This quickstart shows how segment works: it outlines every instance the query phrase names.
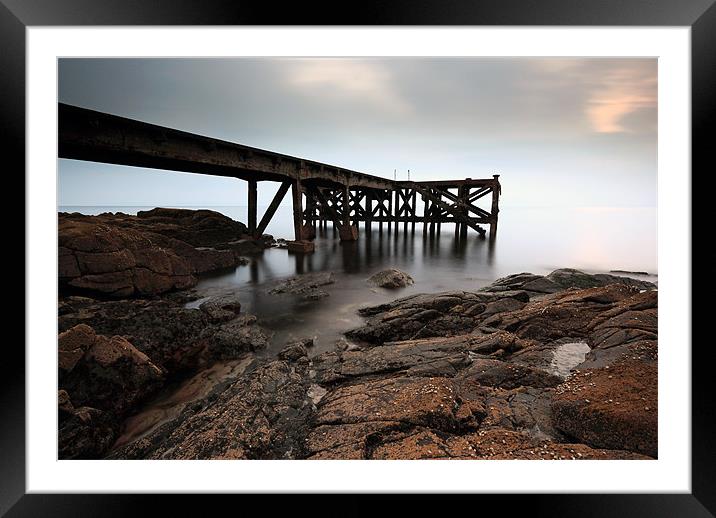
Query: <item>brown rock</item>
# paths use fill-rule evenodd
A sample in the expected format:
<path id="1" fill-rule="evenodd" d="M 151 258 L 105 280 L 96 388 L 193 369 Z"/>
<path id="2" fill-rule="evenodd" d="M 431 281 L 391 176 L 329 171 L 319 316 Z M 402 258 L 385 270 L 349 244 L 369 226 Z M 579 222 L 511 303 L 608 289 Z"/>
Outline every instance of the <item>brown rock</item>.
<path id="1" fill-rule="evenodd" d="M 286 241 L 286 247 L 289 252 L 296 253 L 313 253 L 315 250 L 315 246 L 313 242 L 308 240 L 300 240 L 296 241 Z"/>
<path id="2" fill-rule="evenodd" d="M 213 322 L 221 322 L 230 320 L 240 313 L 241 304 L 237 295 L 223 295 L 222 296 L 212 297 L 200 305 L 199 308 L 208 315 L 209 319 Z"/>
<path id="3" fill-rule="evenodd" d="M 242 223 L 233 220 L 217 212 L 209 210 L 198 210 L 167 208 L 157 208 L 147 211 L 139 211 L 133 222 L 135 226 L 150 227 L 152 231 L 190 244 L 197 247 L 210 246 L 234 240 L 248 233 L 247 227 Z"/>
<path id="4" fill-rule="evenodd" d="M 333 272 L 317 272 L 315 273 L 308 273 L 285 279 L 278 282 L 267 292 L 271 294 L 286 294 L 295 295 L 305 300 L 316 300 L 330 295 L 320 287 L 335 283 Z"/>
<path id="5" fill-rule="evenodd" d="M 657 365 L 654 361 L 628 357 L 601 369 L 588 369 L 579 371 L 565 381 L 558 389 L 552 404 L 553 420 L 556 427 L 571 436 L 594 447 L 629 450 L 656 457 L 658 452 L 657 432 L 658 426 Z"/>
<path id="6" fill-rule="evenodd" d="M 563 381 L 560 377 L 540 369 L 493 359 L 475 359 L 468 368 L 461 372 L 459 376 L 471 379 L 484 386 L 496 387 L 508 389 L 523 387 L 550 388 L 558 385 Z"/>
<path id="7" fill-rule="evenodd" d="M 60 420 L 58 434 L 58 459 L 100 459 L 111 446 L 116 436 L 115 424 L 109 414 L 100 410 L 89 407 L 82 407 L 60 412 Z"/>
<path id="8" fill-rule="evenodd" d="M 153 209 L 134 216 L 107 213 L 96 216 L 61 213 L 59 217 L 59 242 L 58 259 L 61 287 L 71 287 L 114 297 L 125 297 L 133 295 L 155 295 L 171 290 L 192 287 L 196 282 L 194 275 L 246 263 L 239 253 L 242 247 L 231 244 L 245 241 L 254 249 L 262 251 L 268 244 L 262 240 L 244 240 L 245 226 L 213 211 L 196 211 L 181 209 Z"/>
<path id="9" fill-rule="evenodd" d="M 170 249 L 160 248 L 146 235 L 138 231 L 113 227 L 88 218 L 76 219 L 60 217 L 59 226 L 59 241 L 60 281 L 72 287 L 116 297 L 123 297 L 135 294 L 152 295 L 175 289 L 182 289 L 192 285 L 197 281 L 190 273 L 192 267 Z"/>
<path id="10" fill-rule="evenodd" d="M 124 446 L 112 453 L 111 458 L 188 459 L 260 459 L 304 458 L 305 439 L 314 408 L 308 393 L 310 383 L 305 372 L 299 372 L 291 363 L 284 361 L 272 361 L 252 371 L 218 393 L 214 393 L 185 409 L 178 418 L 159 427 L 143 439 Z"/>
<path id="11" fill-rule="evenodd" d="M 80 324 L 60 334 L 58 338 L 58 361 L 59 369 L 65 373 L 72 371 L 76 364 L 95 343 L 96 335 L 92 328 L 84 324 Z"/>
<path id="12" fill-rule="evenodd" d="M 64 367 L 73 366 L 68 370 L 60 366 L 62 373 L 61 388 L 67 391 L 76 406 L 89 406 L 118 416 L 132 409 L 136 404 L 159 388 L 163 381 L 163 373 L 149 358 L 121 336 L 106 337 L 95 333 L 89 326 L 79 325 L 60 335 L 60 350 L 73 352 L 74 365 L 65 356 Z M 85 351 L 81 358 L 75 359 L 79 351 Z"/>
<path id="13" fill-rule="evenodd" d="M 497 459 L 509 460 L 513 459 L 536 460 L 583 460 L 606 459 L 646 459 L 641 455 L 620 451 L 594 449 L 581 444 L 562 444 L 544 440 L 538 440 L 523 433 L 506 430 L 495 429 L 488 431 L 483 431 L 456 437 L 443 438 L 428 430 L 417 430 L 401 439 L 383 444 L 373 450 L 371 458 L 380 459 Z"/>
<path id="14" fill-rule="evenodd" d="M 370 381 L 349 386 L 341 387 L 329 393 L 322 399 L 316 421 L 317 425 L 339 425 L 378 420 L 390 421 L 425 426 L 447 431 L 475 425 L 472 419 L 461 420 L 454 412 L 458 406 L 451 381 L 443 378 L 392 378 L 383 380 Z"/>
<path id="15" fill-rule="evenodd" d="M 374 274 L 367 280 L 368 284 L 389 289 L 395 289 L 405 287 L 414 284 L 414 281 L 412 277 L 406 273 L 400 270 L 393 268 L 383 270 Z"/>

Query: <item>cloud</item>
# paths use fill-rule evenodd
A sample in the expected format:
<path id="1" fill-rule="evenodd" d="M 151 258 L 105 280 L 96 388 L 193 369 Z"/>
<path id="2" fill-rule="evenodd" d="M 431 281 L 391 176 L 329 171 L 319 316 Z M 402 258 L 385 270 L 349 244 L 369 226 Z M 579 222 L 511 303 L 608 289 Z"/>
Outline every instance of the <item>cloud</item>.
<path id="1" fill-rule="evenodd" d="M 286 76 L 288 84 L 299 90 L 314 96 L 327 97 L 348 102 L 362 102 L 371 104 L 378 108 L 401 114 L 411 111 L 411 106 L 396 91 L 392 75 L 387 67 L 380 63 L 351 59 L 323 59 L 299 60 L 285 63 L 292 65 L 286 67 Z"/>
<path id="2" fill-rule="evenodd" d="M 599 133 L 612 133 L 633 132 L 637 130 L 624 122 L 628 116 L 642 110 L 656 109 L 657 103 L 657 89 L 656 74 L 645 67 L 621 66 L 606 72 L 599 82 L 597 87 L 593 89 L 585 107 L 585 112 L 591 123 L 594 130 Z M 651 125 L 647 125 L 642 129 L 649 130 Z"/>

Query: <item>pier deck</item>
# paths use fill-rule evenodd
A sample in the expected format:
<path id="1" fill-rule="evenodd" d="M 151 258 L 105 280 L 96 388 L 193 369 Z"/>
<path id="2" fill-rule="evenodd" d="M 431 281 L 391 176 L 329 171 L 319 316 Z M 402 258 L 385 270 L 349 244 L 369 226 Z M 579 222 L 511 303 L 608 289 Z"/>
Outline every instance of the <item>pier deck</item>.
<path id="1" fill-rule="evenodd" d="M 65 104 L 58 103 L 58 155 L 63 158 L 237 178 L 248 182 L 248 228 L 253 235 L 259 236 L 264 232 L 287 193 L 291 189 L 295 240 L 309 240 L 315 237 L 317 226 L 332 223 L 341 240 L 357 240 L 359 223 L 369 230 L 375 223 L 381 232 L 383 227 L 415 231 L 415 224 L 422 224 L 424 233 L 433 232 L 443 224 L 455 224 L 455 236 L 465 237 L 470 228 L 483 237 L 486 232 L 482 225 L 490 225 L 490 239 L 495 239 L 498 221 L 500 186 L 498 174 L 486 179 L 471 179 L 412 182 L 392 180 L 339 167 L 160 126 Z M 257 210 L 257 182 L 280 182 L 280 187 L 259 221 Z M 489 195 L 491 202 L 487 208 L 478 207 L 477 201 L 486 200 Z M 423 213 L 418 213 L 417 196 L 423 201 Z"/>

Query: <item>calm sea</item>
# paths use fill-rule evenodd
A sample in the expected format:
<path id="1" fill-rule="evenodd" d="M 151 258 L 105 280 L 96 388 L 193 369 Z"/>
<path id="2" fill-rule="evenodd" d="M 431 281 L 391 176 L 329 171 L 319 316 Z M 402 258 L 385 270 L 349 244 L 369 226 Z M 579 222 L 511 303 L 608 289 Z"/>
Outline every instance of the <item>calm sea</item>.
<path id="1" fill-rule="evenodd" d="M 327 235 L 317 237 L 315 254 L 305 256 L 289 254 L 285 249 L 269 249 L 246 266 L 231 272 L 202 278 L 196 288 L 205 296 L 228 291 L 238 293 L 245 311 L 256 314 L 261 322 L 275 333 L 273 342 L 277 348 L 290 339 L 313 336 L 317 343 L 316 352 L 330 348 L 345 330 L 361 324 L 355 310 L 362 305 L 378 303 L 413 293 L 458 289 L 477 289 L 502 276 L 519 272 L 547 273 L 558 268 L 571 267 L 593 273 L 623 270 L 650 273 L 634 277 L 657 280 L 657 214 L 655 208 L 523 208 L 501 207 L 497 239 L 493 246 L 470 231 L 467 242 L 456 243 L 452 225 L 443 225 L 441 235 L 424 239 L 421 226 L 416 226 L 415 234 L 404 234 L 402 224 L 398 233 L 378 232 L 375 224 L 369 236 L 361 226 L 360 239 L 354 243 L 340 243 L 329 226 Z M 274 280 L 303 272 L 333 271 L 337 282 L 325 288 L 331 295 L 319 301 L 306 302 L 286 296 L 269 295 L 267 291 Z M 373 273 L 392 266 L 408 272 L 415 280 L 415 285 L 396 292 L 368 287 L 364 280 Z M 292 239 L 291 207 L 281 206 L 266 231 L 272 235 Z M 94 214 L 105 212 L 121 212 L 132 214 L 153 207 L 87 207 L 60 206 L 60 211 Z M 246 206 L 227 207 L 185 207 L 211 209 L 237 220 L 246 222 Z"/>

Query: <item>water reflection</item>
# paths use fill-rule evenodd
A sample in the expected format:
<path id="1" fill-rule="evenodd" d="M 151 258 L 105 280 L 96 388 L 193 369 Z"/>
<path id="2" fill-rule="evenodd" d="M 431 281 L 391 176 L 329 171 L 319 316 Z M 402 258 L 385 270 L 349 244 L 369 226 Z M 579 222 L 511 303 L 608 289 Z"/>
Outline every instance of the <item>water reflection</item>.
<path id="1" fill-rule="evenodd" d="M 356 310 L 361 306 L 380 303 L 413 293 L 459 289 L 476 289 L 494 279 L 489 250 L 493 244 L 472 234 L 466 239 L 455 238 L 452 234 L 426 234 L 409 232 L 381 231 L 375 227 L 369 232 L 362 228 L 358 240 L 353 242 L 342 242 L 333 236 L 330 224 L 326 231 L 320 230 L 315 241 L 315 252 L 311 254 L 293 254 L 284 249 L 267 249 L 262 254 L 252 257 L 249 265 L 235 270 L 203 277 L 196 288 L 201 296 L 230 292 L 237 294 L 242 303 L 242 310 L 257 315 L 259 322 L 274 333 L 273 343 L 268 353 L 272 354 L 289 340 L 312 336 L 317 343 L 314 353 L 330 349 L 346 330 L 362 324 Z M 330 294 L 324 299 L 307 301 L 298 296 L 269 294 L 269 290 L 276 282 L 287 277 L 331 270 L 334 274 L 335 284 L 320 287 Z M 365 280 L 375 272 L 389 267 L 401 269 L 415 278 L 415 285 L 399 290 L 386 290 L 369 286 Z"/>
<path id="2" fill-rule="evenodd" d="M 474 269 L 480 270 L 491 265 L 494 254 L 495 242 L 470 234 L 465 238 L 437 234 L 424 237 L 411 233 L 380 232 L 375 229 L 370 233 L 361 229 L 359 240 L 342 242 L 330 234 L 330 225 L 329 232 L 320 232 L 315 241 L 316 253 L 306 254 L 288 252 L 282 249 L 268 249 L 262 255 L 253 256 L 247 269 L 240 268 L 235 272 L 213 275 L 205 279 L 204 285 L 214 285 L 216 280 L 237 285 L 245 281 L 256 284 L 283 277 L 321 271 L 333 270 L 346 274 L 365 273 L 388 267 L 407 268 L 413 271 L 412 276 L 419 276 L 425 267 L 434 268 L 433 274 L 459 269 L 468 259 Z"/>
<path id="3" fill-rule="evenodd" d="M 410 226 L 374 223 L 370 233 L 361 225 L 358 242 L 341 243 L 331 223 L 319 229 L 315 253 L 310 255 L 290 254 L 284 249 L 270 249 L 252 258 L 249 265 L 201 278 L 197 288 L 203 294 L 227 291 L 238 293 L 245 312 L 255 313 L 263 324 L 276 333 L 275 345 L 290 337 L 316 336 L 320 348 L 326 347 L 345 330 L 362 323 L 355 310 L 362 305 L 375 304 L 413 293 L 460 289 L 474 290 L 502 276 L 523 271 L 545 274 L 557 268 L 572 267 L 591 272 L 607 272 L 612 269 L 656 272 L 656 208 L 533 208 L 505 207 L 500 213 L 500 231 L 498 240 L 481 239 L 471 229 L 462 240 L 451 225 Z M 324 287 L 329 296 L 316 302 L 268 294 L 271 284 L 279 279 L 295 275 L 320 271 L 334 271 L 335 284 Z M 415 278 L 415 285 L 394 291 L 371 288 L 366 283 L 367 276 L 388 267 L 400 268 Z M 268 232 L 278 237 L 292 236 L 292 213 L 290 207 L 280 207 L 268 228 Z M 132 213 L 152 207 L 61 207 L 59 210 L 98 214 L 106 211 Z M 246 221 L 246 207 L 202 207 L 218 211 L 236 220 Z"/>

